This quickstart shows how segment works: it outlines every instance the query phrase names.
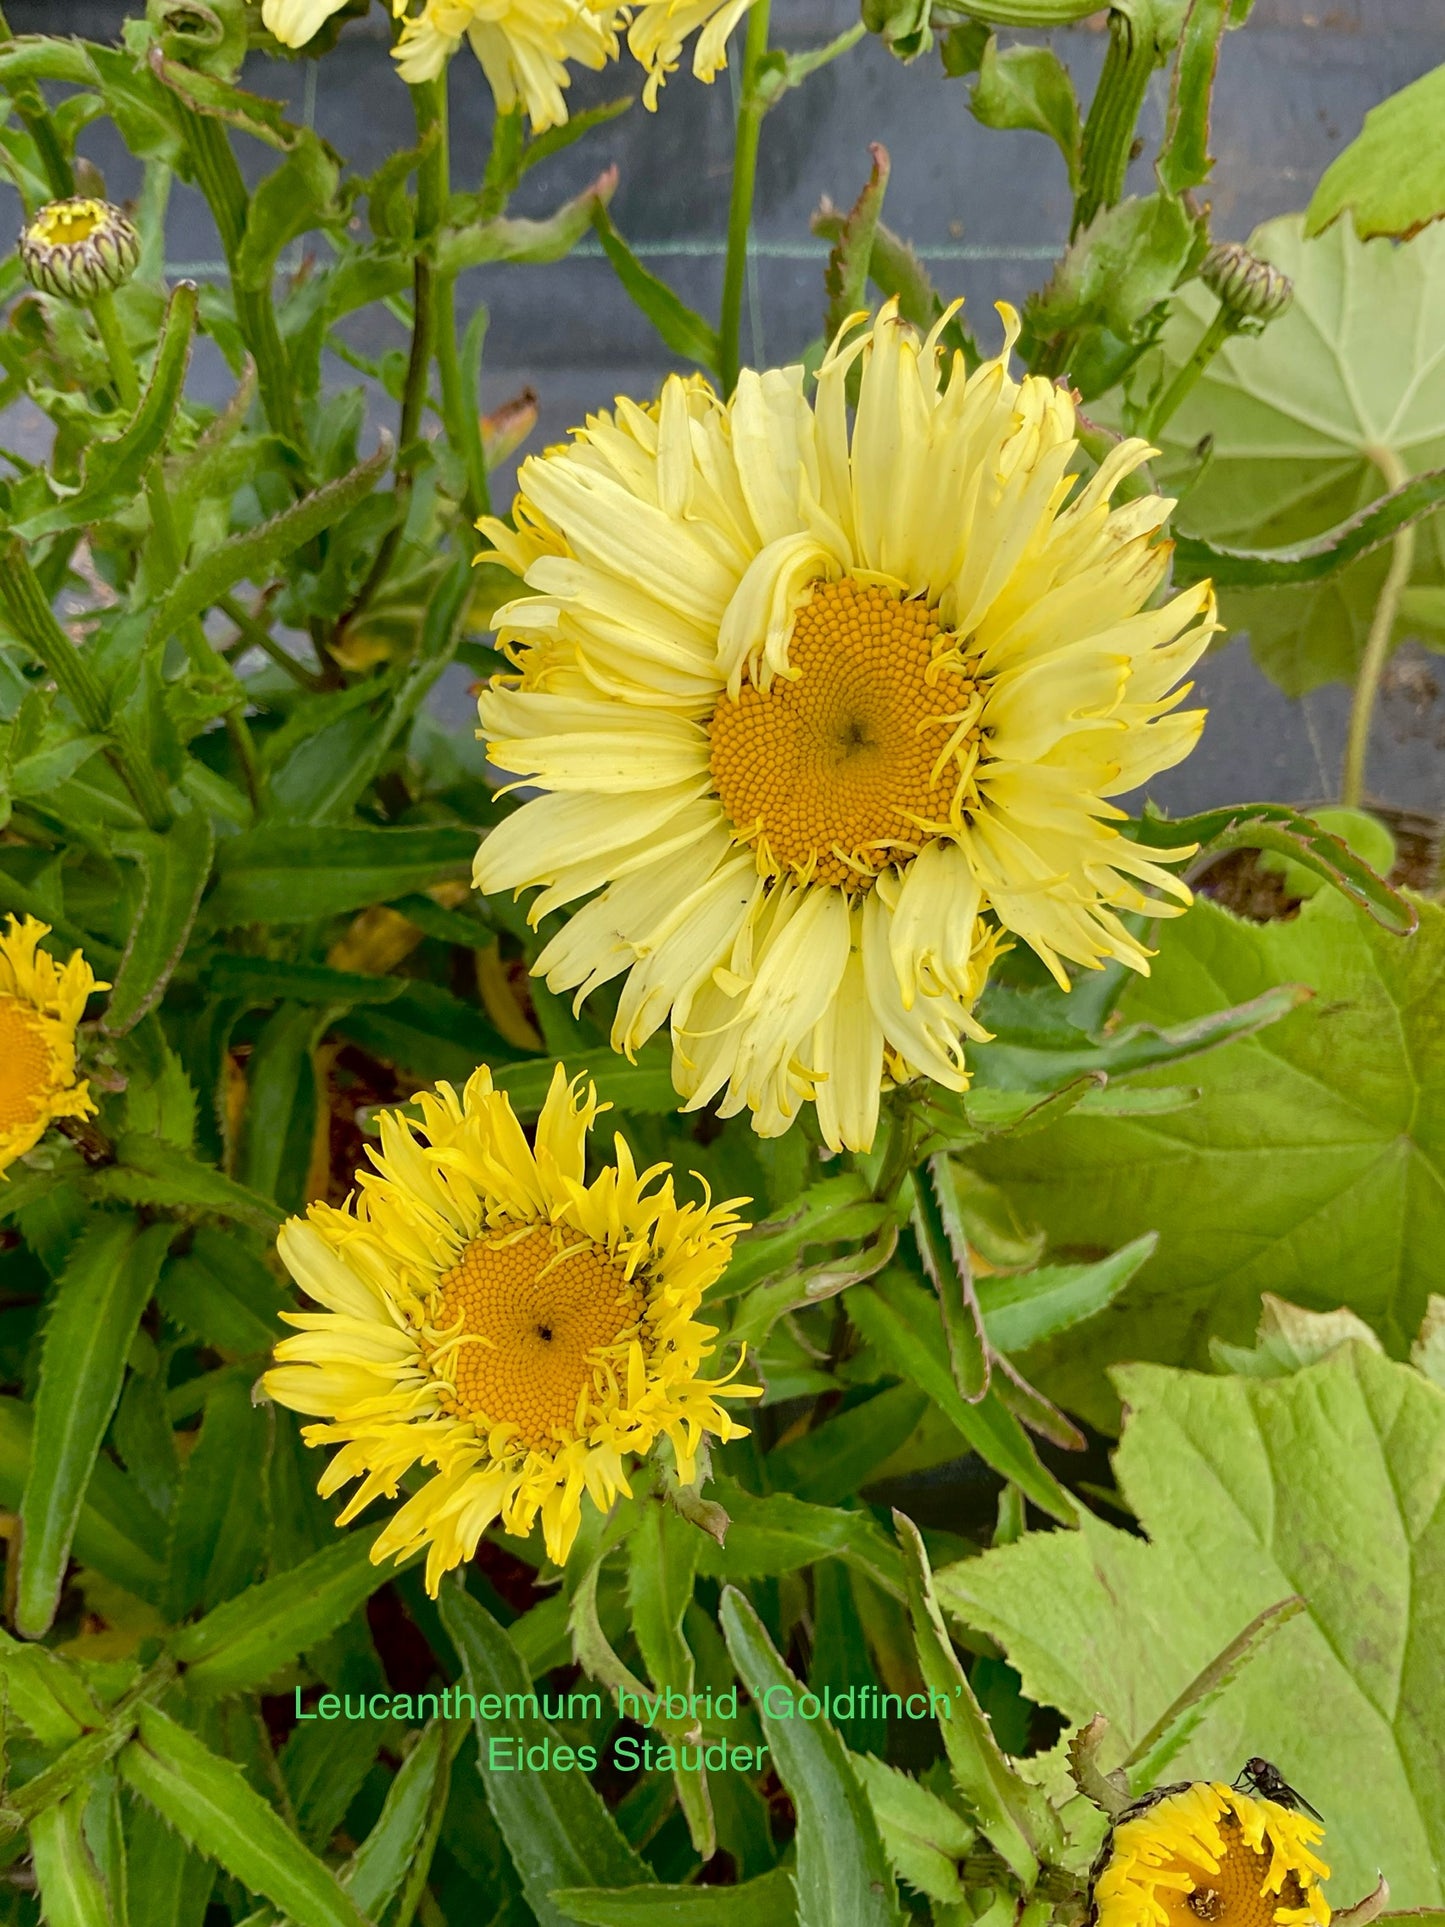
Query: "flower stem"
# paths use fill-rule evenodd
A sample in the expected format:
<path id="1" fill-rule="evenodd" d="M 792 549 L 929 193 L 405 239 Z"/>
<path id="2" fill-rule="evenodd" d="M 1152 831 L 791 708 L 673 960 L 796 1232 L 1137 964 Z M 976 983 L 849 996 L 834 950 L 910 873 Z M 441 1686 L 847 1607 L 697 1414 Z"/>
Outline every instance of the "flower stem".
<path id="1" fill-rule="evenodd" d="M 1392 541 L 1390 561 L 1373 615 L 1353 694 L 1341 787 L 1341 802 L 1349 807 L 1358 807 L 1363 797 L 1372 717 L 1381 678 L 1390 653 L 1399 607 L 1413 567 L 1416 529 L 1412 524 L 1400 530 Z M 1409 474 L 1393 449 L 1381 448 L 1370 451 L 1391 492 L 1402 486 Z"/>
<path id="2" fill-rule="evenodd" d="M 1152 35 L 1140 31 L 1128 13 L 1117 7 L 1109 16 L 1110 40 L 1101 75 L 1083 131 L 1080 181 L 1070 233 L 1077 236 L 1103 208 L 1115 205 L 1122 197 L 1138 120 L 1157 59 Z"/>
<path id="3" fill-rule="evenodd" d="M 248 216 L 249 197 L 241 171 L 223 124 L 213 117 L 176 103 L 195 177 L 210 207 L 228 263 L 238 325 L 257 369 L 257 382 L 264 413 L 271 429 L 305 453 L 305 440 L 290 371 L 289 360 L 280 333 L 270 286 L 256 290 L 246 286 L 237 265 Z"/>
<path id="4" fill-rule="evenodd" d="M 1222 306 L 1202 335 L 1189 359 L 1179 369 L 1171 382 L 1149 410 L 1138 431 L 1145 440 L 1154 441 L 1185 399 L 1221 347 L 1237 330 L 1237 318 L 1229 308 Z"/>
<path id="5" fill-rule="evenodd" d="M 434 346 L 440 380 L 442 411 L 449 442 L 462 461 L 465 475 L 464 514 L 469 526 L 489 510 L 489 485 L 480 421 L 470 399 L 458 347 L 455 296 L 456 272 L 438 268 L 435 272 L 433 320 Z M 450 178 L 448 143 L 448 103 L 444 79 L 436 84 L 434 124 L 440 129 L 435 154 L 423 160 L 422 166 L 434 165 L 439 188 L 438 226 L 443 219 Z"/>
<path id="6" fill-rule="evenodd" d="M 754 0 L 747 19 L 736 129 L 725 268 L 719 332 L 719 372 L 724 393 L 732 393 L 740 370 L 740 328 L 746 281 L 761 124 L 766 109 L 758 84 L 760 66 L 768 51 L 770 0 Z"/>

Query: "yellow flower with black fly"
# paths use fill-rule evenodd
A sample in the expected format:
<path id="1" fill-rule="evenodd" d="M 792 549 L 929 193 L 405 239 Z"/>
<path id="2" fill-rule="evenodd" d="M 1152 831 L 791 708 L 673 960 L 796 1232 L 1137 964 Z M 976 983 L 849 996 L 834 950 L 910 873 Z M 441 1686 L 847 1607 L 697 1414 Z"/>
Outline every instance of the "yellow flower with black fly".
<path id="1" fill-rule="evenodd" d="M 415 1099 L 422 1122 L 383 1112 L 380 1149 L 344 1209 L 316 1203 L 282 1229 L 278 1249 L 294 1279 L 323 1310 L 286 1315 L 299 1334 L 281 1342 L 264 1385 L 274 1399 L 323 1422 L 304 1428 L 308 1444 L 339 1446 L 319 1485 L 325 1497 L 360 1479 L 337 1523 L 346 1524 L 377 1496 L 393 1497 L 413 1467 L 435 1467 L 384 1527 L 372 1548 L 374 1561 L 427 1548 L 426 1584 L 434 1594 L 443 1573 L 471 1557 L 490 1524 L 524 1537 L 540 1517 L 549 1557 L 564 1562 L 579 1527 L 584 1496 L 604 1510 L 628 1488 L 628 1463 L 668 1441 L 679 1480 L 692 1482 L 703 1441 L 744 1435 L 719 1401 L 758 1396 L 757 1389 L 702 1376 L 718 1333 L 696 1316 L 705 1293 L 725 1269 L 740 1222 L 731 1203 L 679 1203 L 667 1165 L 639 1172 L 623 1138 L 615 1138 L 615 1161 L 586 1180 L 586 1138 L 601 1106 L 591 1086 L 583 1093 L 558 1066 L 530 1145 L 506 1097 L 479 1068 L 460 1095 L 445 1083 Z"/>
<path id="2" fill-rule="evenodd" d="M 1297 1805 L 1218 1782 L 1196 1782 L 1158 1790 L 1127 1812 L 1114 1826 L 1094 1882 L 1094 1910 L 1097 1927 L 1329 1927 L 1332 1912 L 1320 1886 L 1330 1870 L 1314 1851 L 1323 1838 L 1323 1825 Z"/>
<path id="3" fill-rule="evenodd" d="M 76 1034 L 91 992 L 109 987 L 98 981 L 78 950 L 64 966 L 39 947 L 50 927 L 35 919 L 8 916 L 8 931 L 0 934 L 0 1174 L 36 1145 L 54 1119 L 87 1117 L 95 1112 L 86 1081 L 77 1075 Z"/>
<path id="4" fill-rule="evenodd" d="M 1125 814 L 1111 801 L 1182 759 L 1198 739 L 1204 712 L 1180 710 L 1188 673 L 1216 628 L 1207 582 L 1151 606 L 1168 573 L 1167 501 L 1147 493 L 1113 508 L 1112 492 L 1151 452 L 1126 440 L 1081 481 L 1072 395 L 1047 379 L 1008 372 L 1018 319 L 1004 307 L 1004 352 L 970 372 L 940 341 L 947 316 L 923 339 L 889 302 L 872 325 L 855 316 L 825 356 L 811 401 L 802 367 L 744 375 L 727 401 L 701 379 L 669 378 L 652 408 L 622 401 L 522 468 L 513 525 L 483 521 L 493 552 L 528 585 L 494 620 L 517 673 L 493 679 L 479 703 L 490 759 L 537 795 L 486 836 L 474 878 L 489 893 L 541 885 L 531 918 L 576 905 L 535 964 L 553 989 L 582 996 L 625 972 L 611 1042 L 629 1055 L 669 1022 L 675 1083 L 689 1104 L 751 1111 L 759 1133 L 777 1135 L 810 1100 L 829 1146 L 867 1149 L 875 1135 L 881 1089 L 919 1076 L 966 1088 L 965 1042 L 986 1037 L 972 1010 L 998 949 L 1020 937 L 1067 988 L 1067 965 L 1148 967 L 1148 950 L 1125 916 L 1177 914 L 1190 894 L 1167 867 L 1190 850 L 1145 851 L 1116 827 Z"/>

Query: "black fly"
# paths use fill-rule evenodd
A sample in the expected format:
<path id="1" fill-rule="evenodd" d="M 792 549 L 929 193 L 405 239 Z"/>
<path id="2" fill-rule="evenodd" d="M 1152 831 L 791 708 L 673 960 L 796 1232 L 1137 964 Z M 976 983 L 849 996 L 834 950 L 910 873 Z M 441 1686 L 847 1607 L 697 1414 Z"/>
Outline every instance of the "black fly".
<path id="1" fill-rule="evenodd" d="M 1255 1794 L 1290 1810 L 1305 1812 L 1323 1826 L 1323 1818 L 1314 1807 L 1289 1785 L 1276 1767 L 1263 1758 L 1256 1756 L 1248 1760 L 1235 1783 L 1237 1789 Z"/>

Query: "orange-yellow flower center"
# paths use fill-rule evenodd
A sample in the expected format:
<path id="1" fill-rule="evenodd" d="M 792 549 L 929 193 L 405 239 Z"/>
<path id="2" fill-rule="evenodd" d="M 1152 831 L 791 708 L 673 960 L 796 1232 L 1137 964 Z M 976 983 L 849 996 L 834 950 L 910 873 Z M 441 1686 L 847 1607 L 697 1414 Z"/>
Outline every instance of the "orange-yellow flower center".
<path id="1" fill-rule="evenodd" d="M 31 225 L 30 236 L 36 244 L 55 247 L 69 246 L 86 241 L 107 225 L 111 212 L 106 202 L 97 199 L 79 198 L 51 203 L 42 209 Z"/>
<path id="2" fill-rule="evenodd" d="M 52 1054 L 41 1018 L 23 1001 L 0 994 L 0 1134 L 32 1125 L 42 1113 L 51 1082 Z"/>
<path id="3" fill-rule="evenodd" d="M 959 799 L 977 760 L 983 691 L 928 604 L 846 578 L 816 585 L 796 616 L 789 644 L 789 670 L 765 690 L 745 682 L 736 700 L 723 692 L 710 722 L 710 766 L 718 796 L 740 839 L 753 842 L 760 871 L 864 890 L 886 866 L 905 861 L 957 818 Z"/>
<path id="4" fill-rule="evenodd" d="M 443 1335 L 437 1359 L 452 1387 L 457 1411 L 495 1424 L 514 1424 L 524 1446 L 545 1450 L 577 1423 L 579 1405 L 599 1374 L 609 1371 L 625 1385 L 627 1347 L 639 1331 L 647 1293 L 639 1276 L 629 1280 L 621 1263 L 588 1239 L 541 1225 L 488 1235 L 471 1242 L 440 1282 L 440 1297 L 432 1322 Z"/>
<path id="5" fill-rule="evenodd" d="M 1279 1892 L 1265 1890 L 1273 1862 L 1273 1852 L 1254 1849 L 1244 1837 L 1239 1820 L 1228 1811 L 1220 1816 L 1219 1827 L 1224 1849 L 1217 1871 L 1195 1856 L 1183 1857 L 1174 1872 L 1190 1883 L 1181 1889 L 1165 1885 L 1161 1880 L 1155 1891 L 1173 1927 L 1276 1927 L 1277 1920 L 1307 1911 L 1307 1899 L 1294 1873 L 1285 1872 Z"/>

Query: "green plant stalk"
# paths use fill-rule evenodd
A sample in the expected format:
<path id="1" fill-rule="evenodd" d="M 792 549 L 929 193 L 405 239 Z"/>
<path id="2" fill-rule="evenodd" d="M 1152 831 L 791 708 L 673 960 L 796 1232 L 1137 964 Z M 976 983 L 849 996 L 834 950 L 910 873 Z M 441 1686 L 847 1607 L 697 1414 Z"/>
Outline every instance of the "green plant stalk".
<path id="1" fill-rule="evenodd" d="M 1145 440 L 1154 441 L 1185 399 L 1224 343 L 1238 331 L 1238 317 L 1229 309 L 1222 306 L 1201 336 L 1190 358 L 1179 368 L 1171 382 L 1149 410 L 1138 431 Z"/>
<path id="2" fill-rule="evenodd" d="M 1402 529 L 1393 539 L 1389 564 L 1374 611 L 1353 694 L 1341 786 L 1341 801 L 1348 807 L 1359 807 L 1363 796 L 1373 713 L 1380 683 L 1389 656 L 1401 600 L 1413 569 L 1416 529 L 1413 524 Z M 1396 453 L 1389 448 L 1370 451 L 1390 490 L 1403 486 L 1409 475 Z"/>
<path id="3" fill-rule="evenodd" d="M 1082 134 L 1081 177 L 1073 214 L 1071 235 L 1077 235 L 1104 209 L 1121 200 L 1136 129 L 1152 73 L 1157 63 L 1152 39 L 1140 34 L 1130 16 L 1117 8 L 1110 13 L 1110 40 L 1101 75 Z"/>
<path id="4" fill-rule="evenodd" d="M 468 525 L 490 509 L 490 499 L 486 460 L 480 422 L 471 402 L 458 348 L 455 296 L 456 271 L 435 269 L 433 291 L 433 322 L 434 346 L 440 381 L 442 412 L 449 441 L 463 462 L 466 480 L 463 508 Z M 438 226 L 444 217 L 450 175 L 448 141 L 447 98 L 444 81 L 435 85 L 435 124 L 440 130 L 434 153 L 423 158 L 418 178 L 420 212 L 421 173 L 433 167 L 439 187 Z"/>
<path id="5" fill-rule="evenodd" d="M 321 678 L 289 654 L 260 622 L 231 596 L 222 596 L 216 605 L 238 629 L 240 640 L 259 649 L 279 668 L 310 693 L 319 693 L 325 686 Z"/>
<path id="6" fill-rule="evenodd" d="M 105 291 L 91 302 L 91 312 L 105 347 L 119 400 L 128 412 L 134 412 L 140 401 L 140 377 L 115 308 L 114 295 Z M 174 581 L 186 560 L 164 479 L 162 462 L 159 458 L 151 465 L 145 484 L 157 552 L 156 559 L 162 580 Z M 223 723 L 242 772 L 253 807 L 259 807 L 261 796 L 259 757 L 241 703 L 226 712 Z M 181 628 L 180 637 L 195 670 L 222 683 L 234 680 L 232 671 L 210 642 L 199 619 L 192 616 Z"/>
<path id="7" fill-rule="evenodd" d="M 305 452 L 304 435 L 291 379 L 289 360 L 280 333 L 270 288 L 248 289 L 239 284 L 237 261 L 247 221 L 249 196 L 223 123 L 178 102 L 177 106 L 197 182 L 210 207 L 228 264 L 238 325 L 256 366 L 258 390 L 270 429 Z"/>
<path id="8" fill-rule="evenodd" d="M 105 693 L 91 668 L 60 625 L 26 555 L 25 546 L 19 538 L 12 538 L 6 548 L 0 572 L 0 590 L 15 631 L 28 643 L 77 714 L 87 732 L 111 738 L 106 754 L 150 829 L 167 829 L 172 819 L 161 780 L 124 728 L 112 722 Z"/>
<path id="9" fill-rule="evenodd" d="M 761 126 L 766 107 L 759 88 L 760 66 L 768 51 L 770 0 L 754 0 L 747 19 L 736 129 L 723 290 L 719 324 L 720 372 L 724 393 L 732 394 L 740 368 L 740 328 L 745 289 Z"/>
<path id="10" fill-rule="evenodd" d="M 394 482 L 396 516 L 383 538 L 368 574 L 337 627 L 340 634 L 366 608 L 388 575 L 402 536 L 412 484 L 412 449 L 421 433 L 435 333 L 437 277 L 431 242 L 443 221 L 449 189 L 446 131 L 445 75 L 439 80 L 413 85 L 411 91 L 418 136 L 422 141 L 434 126 L 441 130 L 423 154 L 417 170 L 416 250 L 414 255 L 412 334 L 401 402 Z"/>
<path id="11" fill-rule="evenodd" d="M 12 83 L 10 91 L 19 118 L 34 142 L 54 198 L 67 198 L 75 194 L 75 179 L 72 166 L 62 146 L 53 120 L 37 85 L 29 80 Z M 0 9 L 0 46 L 12 42 L 15 37 L 2 9 Z"/>

